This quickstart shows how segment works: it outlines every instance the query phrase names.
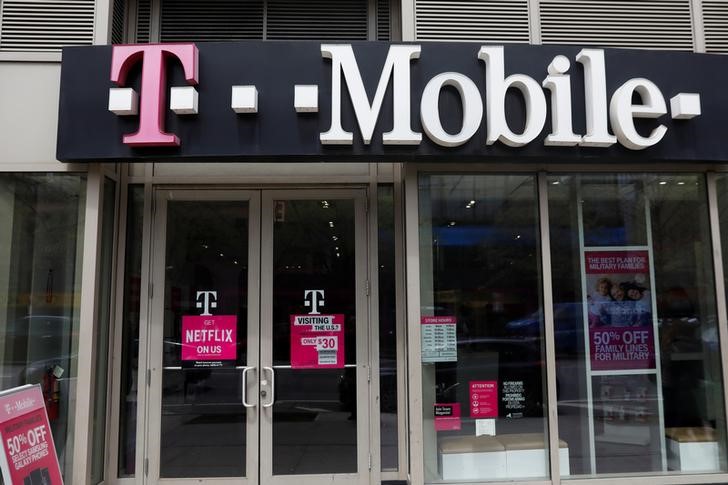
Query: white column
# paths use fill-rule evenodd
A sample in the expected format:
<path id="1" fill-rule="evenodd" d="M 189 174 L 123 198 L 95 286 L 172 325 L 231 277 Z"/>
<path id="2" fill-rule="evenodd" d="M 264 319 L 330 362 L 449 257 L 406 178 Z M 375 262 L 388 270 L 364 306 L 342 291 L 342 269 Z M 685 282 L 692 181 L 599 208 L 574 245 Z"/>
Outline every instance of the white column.
<path id="1" fill-rule="evenodd" d="M 92 427 L 96 355 L 94 343 L 96 339 L 99 271 L 100 242 L 102 222 L 103 174 L 100 164 L 89 165 L 83 237 L 83 258 L 81 276 L 81 298 L 78 346 L 77 371 L 74 413 L 73 467 L 71 475 L 66 471 L 66 482 L 80 485 L 90 483 L 93 444 L 92 439 Z"/>

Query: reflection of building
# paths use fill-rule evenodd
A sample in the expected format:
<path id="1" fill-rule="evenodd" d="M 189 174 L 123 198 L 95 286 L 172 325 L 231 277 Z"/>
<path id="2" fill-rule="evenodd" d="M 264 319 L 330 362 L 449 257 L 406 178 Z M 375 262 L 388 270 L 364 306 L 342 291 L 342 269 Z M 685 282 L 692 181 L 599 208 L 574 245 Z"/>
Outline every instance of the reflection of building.
<path id="1" fill-rule="evenodd" d="M 0 248 L 0 375 L 4 388 L 47 379 L 55 365 L 64 370 L 49 394 L 56 442 L 67 483 L 154 483 L 179 479 L 244 483 L 407 480 L 422 483 L 538 480 L 559 483 L 558 473 L 584 479 L 606 477 L 611 483 L 728 482 L 726 401 L 728 327 L 722 250 L 728 233 L 726 121 L 724 38 L 728 6 L 716 0 L 623 1 L 487 0 L 468 1 L 96 0 L 63 1 L 5 0 L 0 6 L 0 187 Z M 586 251 L 641 251 L 649 255 L 650 271 L 632 279 L 650 293 L 643 323 L 652 339 L 648 364 L 595 365 L 585 296 L 593 287 L 583 261 Z M 198 291 L 217 291 L 215 315 L 227 315 L 237 328 L 236 357 L 221 368 L 188 369 L 181 352 L 183 316 L 199 314 Z M 316 369 L 291 368 L 291 315 L 309 313 L 304 294 L 321 290 L 321 311 L 344 316 L 344 368 L 310 336 Z M 471 382 L 496 382 L 497 418 L 472 416 Z M 600 354 L 611 361 L 627 352 L 614 337 L 633 330 L 635 318 L 611 319 L 612 341 Z M 421 341 L 422 316 L 456 320 L 455 343 L 445 330 Z M 434 404 L 461 408 L 458 425 L 437 429 Z M 108 46 L 140 43 L 143 55 Z M 420 358 L 437 354 L 428 344 L 458 361 Z M 123 140 L 143 125 L 136 146 Z M 687 464 L 695 452 L 712 458 Z"/>

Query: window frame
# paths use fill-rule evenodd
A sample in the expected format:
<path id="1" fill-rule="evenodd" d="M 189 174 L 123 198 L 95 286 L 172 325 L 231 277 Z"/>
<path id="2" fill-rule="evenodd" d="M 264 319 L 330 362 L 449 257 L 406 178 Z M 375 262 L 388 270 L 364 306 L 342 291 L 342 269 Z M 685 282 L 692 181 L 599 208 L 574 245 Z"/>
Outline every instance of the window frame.
<path id="1" fill-rule="evenodd" d="M 409 411 L 408 422 L 410 441 L 409 449 L 410 483 L 424 484 L 422 387 L 421 338 L 419 325 L 420 311 L 419 185 L 418 181 L 421 173 L 533 174 L 537 177 L 537 195 L 540 233 L 541 269 L 544 308 L 547 409 L 546 416 L 548 428 L 550 480 L 525 480 L 517 482 L 532 485 L 559 485 L 563 483 L 575 485 L 624 485 L 633 483 L 637 477 L 643 485 L 669 485 L 724 483 L 728 480 L 728 472 L 710 473 L 661 474 L 656 473 L 562 479 L 559 466 L 558 405 L 557 397 L 555 341 L 547 176 L 556 174 L 593 173 L 699 173 L 705 176 L 712 255 L 714 287 L 720 344 L 724 411 L 728 416 L 728 320 L 718 213 L 716 180 L 719 174 L 714 171 L 717 167 L 698 164 L 662 164 L 658 165 L 607 163 L 579 164 L 539 164 L 510 162 L 490 164 L 408 164 L 404 166 L 404 195 L 406 258 L 406 281 L 408 385 L 407 394 Z M 516 483 L 511 481 L 475 481 L 468 484 L 506 485 Z"/>

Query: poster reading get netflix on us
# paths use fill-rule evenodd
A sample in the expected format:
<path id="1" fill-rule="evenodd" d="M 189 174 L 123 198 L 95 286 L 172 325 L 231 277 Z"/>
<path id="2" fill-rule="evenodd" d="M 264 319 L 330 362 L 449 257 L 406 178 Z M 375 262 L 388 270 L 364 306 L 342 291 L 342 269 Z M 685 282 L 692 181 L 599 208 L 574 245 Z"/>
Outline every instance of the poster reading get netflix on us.
<path id="1" fill-rule="evenodd" d="M 0 461 L 4 483 L 11 485 L 62 485 L 63 483 L 43 397 L 40 386 L 27 386 L 0 395 L 0 438 L 2 451 Z"/>
<path id="2" fill-rule="evenodd" d="M 649 252 L 645 250 L 585 250 L 586 296 L 587 300 L 591 366 L 592 370 L 630 370 L 655 368 L 655 353 L 652 292 L 650 286 Z"/>

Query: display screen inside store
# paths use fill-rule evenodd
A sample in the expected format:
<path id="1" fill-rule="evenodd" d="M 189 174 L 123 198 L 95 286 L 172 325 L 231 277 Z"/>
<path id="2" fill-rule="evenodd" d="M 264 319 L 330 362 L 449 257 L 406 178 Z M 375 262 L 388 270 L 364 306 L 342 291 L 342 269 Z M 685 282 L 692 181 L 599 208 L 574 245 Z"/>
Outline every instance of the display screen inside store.
<path id="1" fill-rule="evenodd" d="M 559 449 L 556 455 L 562 477 L 651 473 L 704 473 L 725 471 L 725 427 L 706 189 L 703 175 L 589 175 L 548 176 L 547 181 L 554 324 Z M 422 174 L 419 179 L 420 249 L 424 467 L 426 481 L 539 479 L 550 477 L 547 425 L 546 366 L 537 179 L 530 175 Z"/>

